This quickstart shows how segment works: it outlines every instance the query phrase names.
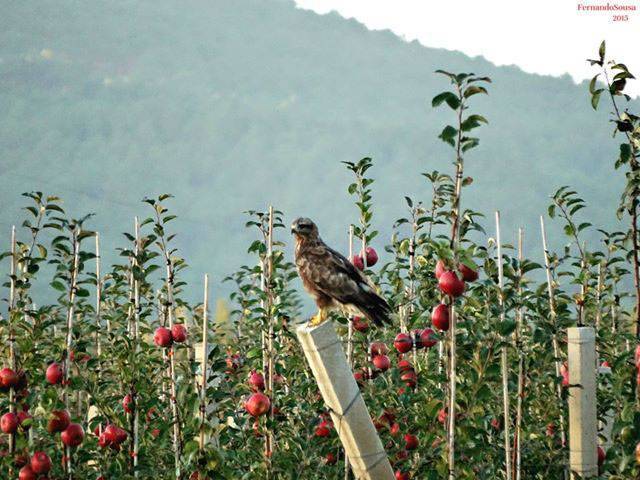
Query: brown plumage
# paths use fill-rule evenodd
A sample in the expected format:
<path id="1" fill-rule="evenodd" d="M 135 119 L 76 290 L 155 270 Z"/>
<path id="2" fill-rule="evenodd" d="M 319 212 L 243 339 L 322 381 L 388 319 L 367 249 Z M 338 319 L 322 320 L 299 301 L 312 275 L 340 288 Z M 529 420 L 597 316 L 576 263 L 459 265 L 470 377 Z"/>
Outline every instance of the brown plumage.
<path id="1" fill-rule="evenodd" d="M 318 315 L 312 319 L 312 324 L 316 325 L 326 320 L 328 311 L 335 309 L 341 309 L 344 313 L 362 314 L 377 325 L 390 322 L 391 309 L 386 301 L 376 293 L 375 289 L 364 274 L 355 268 L 353 264 L 342 255 L 329 247 L 323 242 L 319 235 L 317 226 L 308 218 L 299 218 L 293 222 L 291 229 L 296 241 L 295 252 L 295 261 L 299 275 L 302 280 L 305 289 L 314 299 L 319 309 Z"/>

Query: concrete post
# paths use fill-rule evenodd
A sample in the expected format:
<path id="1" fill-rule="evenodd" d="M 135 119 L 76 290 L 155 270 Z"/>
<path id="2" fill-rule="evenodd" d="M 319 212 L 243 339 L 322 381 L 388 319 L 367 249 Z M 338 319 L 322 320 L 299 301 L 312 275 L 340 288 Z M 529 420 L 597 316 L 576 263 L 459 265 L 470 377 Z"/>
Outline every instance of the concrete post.
<path id="1" fill-rule="evenodd" d="M 596 477 L 598 473 L 597 450 L 596 370 L 595 365 L 596 354 L 594 329 L 589 327 L 568 328 L 569 399 L 569 424 L 570 470 L 572 479 L 582 479 Z"/>
<path id="2" fill-rule="evenodd" d="M 344 351 L 331 322 L 327 321 L 316 327 L 302 325 L 297 328 L 297 335 L 325 402 L 330 412 L 337 432 L 348 456 L 355 477 L 360 480 L 394 480 L 394 474 L 385 451 L 377 433 L 345 355 Z"/>

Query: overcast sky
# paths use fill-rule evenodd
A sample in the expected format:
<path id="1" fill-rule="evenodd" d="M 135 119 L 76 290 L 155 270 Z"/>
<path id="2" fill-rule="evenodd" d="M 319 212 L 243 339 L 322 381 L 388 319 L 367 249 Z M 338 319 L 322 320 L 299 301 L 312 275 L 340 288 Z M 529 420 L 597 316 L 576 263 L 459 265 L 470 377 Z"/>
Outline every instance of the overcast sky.
<path id="1" fill-rule="evenodd" d="M 568 73 L 576 80 L 591 78 L 594 72 L 584 60 L 594 56 L 602 39 L 606 39 L 609 53 L 614 59 L 624 62 L 640 78 L 640 0 L 484 0 L 480 1 L 462 0 L 295 0 L 300 7 L 324 13 L 334 10 L 347 18 L 354 18 L 363 23 L 370 29 L 389 29 L 409 41 L 416 39 L 426 46 L 458 50 L 470 56 L 481 55 L 497 65 L 515 64 L 527 72 L 554 75 Z M 578 11 L 578 4 L 593 5 L 606 3 L 636 6 L 635 12 L 626 12 L 630 20 L 614 22 L 612 12 Z M 632 81 L 630 85 L 633 95 L 640 95 L 640 81 Z"/>

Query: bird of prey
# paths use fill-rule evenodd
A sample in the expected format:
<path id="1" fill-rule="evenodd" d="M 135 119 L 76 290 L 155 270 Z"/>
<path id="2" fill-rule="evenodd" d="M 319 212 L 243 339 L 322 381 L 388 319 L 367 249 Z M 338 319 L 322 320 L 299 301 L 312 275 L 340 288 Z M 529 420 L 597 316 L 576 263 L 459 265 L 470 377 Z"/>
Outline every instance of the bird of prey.
<path id="1" fill-rule="evenodd" d="M 367 277 L 342 255 L 329 247 L 323 242 L 319 235 L 318 229 L 314 222 L 308 218 L 298 218 L 292 223 L 291 230 L 296 239 L 295 252 L 295 263 L 305 289 L 314 299 L 318 307 L 318 313 L 310 321 L 310 326 L 316 326 L 327 320 L 329 311 L 339 309 L 348 314 L 361 314 L 377 325 L 390 322 L 391 309 L 386 301 L 376 293 L 375 287 L 371 284 Z"/>

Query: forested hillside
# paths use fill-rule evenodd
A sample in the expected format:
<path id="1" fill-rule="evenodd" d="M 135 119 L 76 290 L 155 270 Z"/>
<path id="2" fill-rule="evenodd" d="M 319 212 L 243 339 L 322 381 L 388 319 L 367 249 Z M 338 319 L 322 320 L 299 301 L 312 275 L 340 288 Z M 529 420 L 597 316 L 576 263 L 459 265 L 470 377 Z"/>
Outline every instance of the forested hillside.
<path id="1" fill-rule="evenodd" d="M 287 221 L 302 214 L 316 219 L 327 241 L 346 250 L 347 226 L 357 215 L 345 190 L 350 178 L 341 161 L 373 156 L 376 204 L 374 222 L 386 242 L 393 220 L 404 213 L 404 192 L 429 202 L 430 192 L 421 171 L 452 171 L 450 150 L 436 138 L 445 123 L 445 112 L 432 109 L 430 99 L 448 85 L 434 70 L 471 71 L 493 78 L 489 96 L 474 102 L 491 123 L 481 131 L 481 146 L 469 157 L 467 171 L 475 180 L 465 199 L 489 214 L 497 208 L 503 211 L 505 238 L 519 225 L 525 225 L 528 249 L 539 248 L 537 216 L 544 211 L 549 196 L 558 185 L 571 184 L 588 200 L 592 220 L 612 228 L 622 177 L 611 174 L 616 152 L 605 110 L 595 113 L 590 107 L 586 85 L 576 86 L 569 77 L 555 78 L 527 74 L 515 67 L 496 67 L 483 59 L 408 43 L 388 32 L 369 32 L 364 26 L 333 14 L 322 16 L 295 8 L 291 0 L 187 0 L 180 2 L 117 0 L 90 2 L 51 0 L 14 2 L 4 7 L 0 22 L 0 183 L 2 198 L 0 225 L 6 245 L 11 221 L 23 203 L 18 194 L 31 189 L 60 194 L 68 211 L 78 216 L 95 211 L 94 227 L 107 232 L 102 243 L 108 251 L 123 243 L 114 232 L 131 230 L 134 214 L 147 211 L 139 202 L 144 197 L 170 191 L 178 198 L 172 203 L 183 235 L 178 242 L 192 267 L 190 279 L 199 279 L 202 272 L 211 272 L 217 280 L 245 260 L 244 251 L 254 234 L 245 230 L 240 211 L 265 208 L 270 202 L 285 212 Z M 562 237 L 552 234 L 556 248 Z"/>

